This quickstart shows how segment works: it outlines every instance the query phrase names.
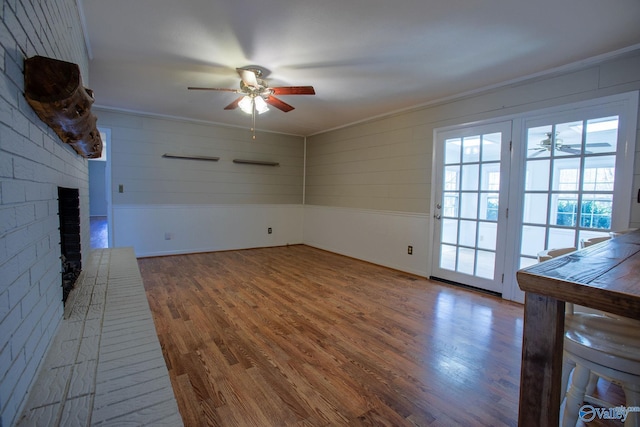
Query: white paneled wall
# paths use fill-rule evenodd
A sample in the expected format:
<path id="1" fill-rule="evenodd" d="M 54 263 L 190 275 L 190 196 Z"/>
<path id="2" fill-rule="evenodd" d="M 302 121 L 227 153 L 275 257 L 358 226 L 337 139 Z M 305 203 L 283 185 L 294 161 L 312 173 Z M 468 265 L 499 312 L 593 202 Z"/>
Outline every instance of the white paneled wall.
<path id="1" fill-rule="evenodd" d="M 423 127 L 406 121 L 402 115 L 391 119 L 382 119 L 366 126 L 360 125 L 308 138 L 307 147 L 306 179 L 305 198 L 307 204 L 405 212 L 427 213 L 429 206 L 429 199 L 431 167 L 430 162 L 432 149 L 431 136 Z"/>
<path id="2" fill-rule="evenodd" d="M 111 130 L 111 186 L 113 205 L 155 205 L 264 204 L 302 204 L 304 139 L 297 136 L 258 132 L 256 141 L 252 139 L 249 130 L 192 121 L 126 113 L 96 108 L 100 126 Z M 182 155 L 219 157 L 219 162 L 210 161 L 164 158 L 165 153 Z M 268 161 L 280 163 L 275 167 L 237 164 L 233 163 L 234 159 Z"/>
<path id="3" fill-rule="evenodd" d="M 114 242 L 116 247 L 131 246 L 135 248 L 136 256 L 140 257 L 261 247 L 277 246 L 302 243 L 302 205 L 245 205 L 162 205 L 150 206 L 138 205 L 118 206 L 114 208 Z"/>
<path id="4" fill-rule="evenodd" d="M 421 214 L 386 211 L 306 205 L 304 209 L 304 243 L 316 247 L 421 276 L 428 276 L 427 263 L 428 231 L 429 219 L 427 215 Z M 412 246 L 412 254 L 408 253 L 408 246 Z"/>
<path id="5" fill-rule="evenodd" d="M 36 116 L 23 97 L 24 82 L 23 69 L 24 59 L 38 54 L 79 64 L 84 84 L 88 85 L 88 63 L 75 0 L 42 1 L 38 0 L 4 1 L 0 13 L 0 39 L 2 58 L 0 62 L 0 425 L 9 426 L 13 424 L 42 359 L 61 320 L 63 309 L 61 283 L 60 240 L 58 216 L 57 186 L 79 189 L 83 256 L 85 260 L 89 247 L 88 163 L 66 145 Z"/>

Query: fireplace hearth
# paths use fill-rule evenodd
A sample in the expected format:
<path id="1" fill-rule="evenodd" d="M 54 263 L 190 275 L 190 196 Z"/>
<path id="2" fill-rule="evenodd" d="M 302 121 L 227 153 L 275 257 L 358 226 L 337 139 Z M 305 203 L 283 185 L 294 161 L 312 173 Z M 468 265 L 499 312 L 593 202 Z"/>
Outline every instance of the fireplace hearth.
<path id="1" fill-rule="evenodd" d="M 58 187 L 58 199 L 59 211 L 61 256 L 62 276 L 62 302 L 66 302 L 68 296 L 80 274 L 82 266 L 81 259 L 80 211 L 79 196 L 79 191 L 76 189 Z"/>

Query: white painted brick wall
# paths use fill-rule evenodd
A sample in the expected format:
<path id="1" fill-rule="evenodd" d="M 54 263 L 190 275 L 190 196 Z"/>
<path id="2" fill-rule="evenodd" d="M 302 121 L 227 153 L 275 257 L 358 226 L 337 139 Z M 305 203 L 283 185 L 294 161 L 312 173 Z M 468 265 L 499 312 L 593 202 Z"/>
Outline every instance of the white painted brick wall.
<path id="1" fill-rule="evenodd" d="M 0 9 L 0 372 L 0 427 L 13 425 L 60 322 L 63 313 L 60 269 L 60 255 L 57 207 L 57 186 L 78 188 L 80 196 L 83 260 L 88 259 L 90 241 L 89 230 L 88 170 L 87 160 L 81 158 L 35 115 L 23 96 L 24 83 L 23 68 L 24 60 L 35 55 L 47 56 L 79 64 L 84 84 L 88 86 L 88 60 L 77 7 L 76 0 L 12 0 L 2 2 Z"/>

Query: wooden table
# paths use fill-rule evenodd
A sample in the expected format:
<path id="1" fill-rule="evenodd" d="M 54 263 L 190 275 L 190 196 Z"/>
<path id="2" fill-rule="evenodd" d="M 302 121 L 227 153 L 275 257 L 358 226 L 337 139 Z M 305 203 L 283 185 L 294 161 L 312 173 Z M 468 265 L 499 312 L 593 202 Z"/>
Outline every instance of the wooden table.
<path id="1" fill-rule="evenodd" d="M 524 427 L 558 426 L 561 400 L 561 381 L 565 302 L 570 302 L 632 318 L 640 319 L 640 230 L 527 268 L 517 271 L 517 279 L 520 287 L 525 293 L 524 325 L 519 410 L 519 426 Z"/>

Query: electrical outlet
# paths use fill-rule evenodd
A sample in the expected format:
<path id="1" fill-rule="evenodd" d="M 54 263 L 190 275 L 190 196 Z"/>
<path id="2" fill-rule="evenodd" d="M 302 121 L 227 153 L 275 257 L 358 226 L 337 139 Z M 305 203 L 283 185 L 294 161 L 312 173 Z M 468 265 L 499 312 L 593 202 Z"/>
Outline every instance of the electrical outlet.
<path id="1" fill-rule="evenodd" d="M 272 234 L 272 229 L 270 226 L 268 229 L 268 234 Z"/>
<path id="2" fill-rule="evenodd" d="M 173 233 L 167 232 L 165 232 L 165 240 L 172 240 L 173 238 Z"/>
<path id="3" fill-rule="evenodd" d="M 121 193 L 125 192 L 124 191 L 124 187 L 123 184 L 119 184 L 118 188 L 118 192 Z"/>
<path id="4" fill-rule="evenodd" d="M 411 255 L 413 254 L 413 246 L 409 245 L 411 246 L 408 246 L 408 254 Z"/>

